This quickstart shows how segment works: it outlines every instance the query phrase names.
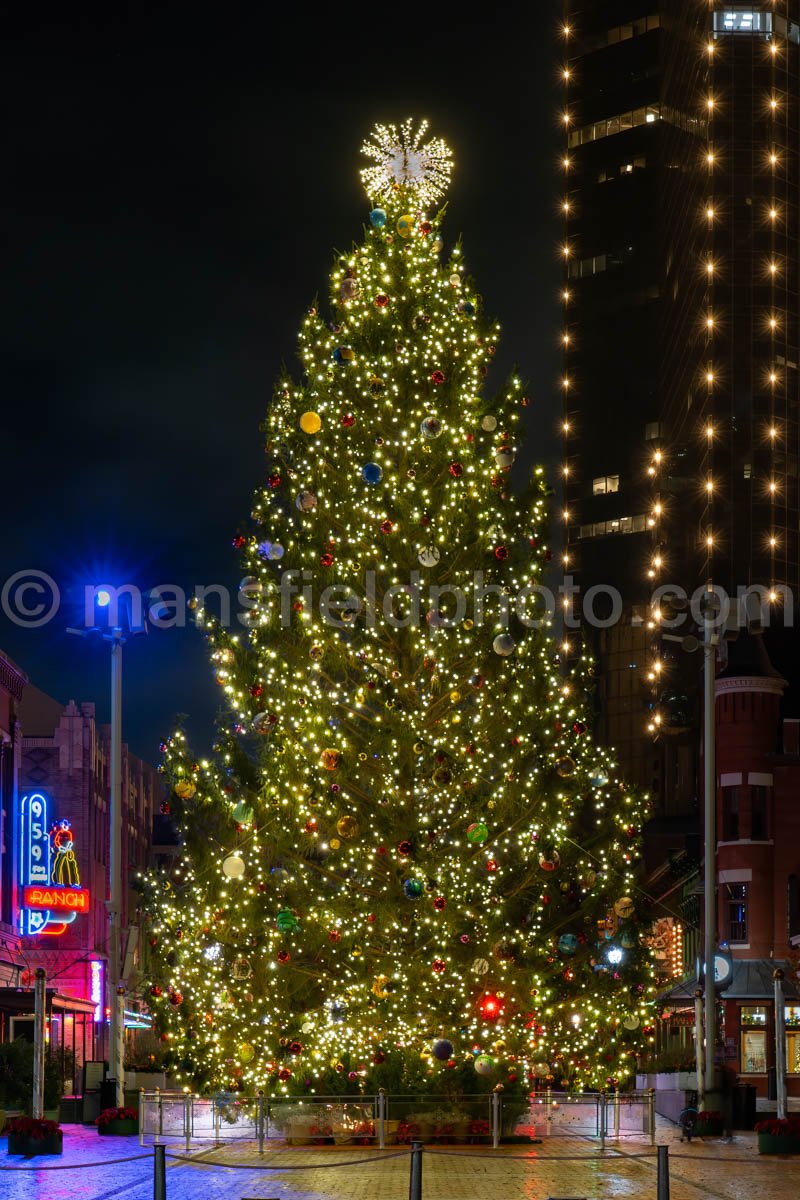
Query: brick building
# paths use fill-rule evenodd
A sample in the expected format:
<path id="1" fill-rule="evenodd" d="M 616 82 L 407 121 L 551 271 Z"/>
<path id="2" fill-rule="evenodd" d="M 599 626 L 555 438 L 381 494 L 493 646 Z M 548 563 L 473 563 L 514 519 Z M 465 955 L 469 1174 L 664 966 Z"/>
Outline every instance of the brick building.
<path id="1" fill-rule="evenodd" d="M 755 1086 L 759 1098 L 769 1096 L 769 1076 L 775 1065 L 774 971 L 782 970 L 786 1033 L 787 1092 L 790 1097 L 800 1097 L 800 807 L 800 721 L 783 717 L 781 709 L 786 682 L 772 666 L 760 635 L 745 634 L 729 645 L 727 663 L 716 679 L 717 856 L 716 863 L 718 941 L 730 951 L 734 964 L 730 984 L 720 993 L 721 1015 L 719 1059 L 732 1079 Z M 692 977 L 663 996 L 673 1034 L 691 1029 L 690 1009 L 696 984 Z M 702 884 L 696 873 L 684 888 L 684 910 L 699 915 Z"/>
<path id="2" fill-rule="evenodd" d="M 31 685 L 22 671 L 0 653 L 0 806 L 2 849 L 0 860 L 0 1041 L 32 1034 L 32 983 L 37 966 L 47 971 L 49 1037 L 52 1044 L 74 1052 L 79 1066 L 84 1058 L 106 1056 L 105 973 L 107 947 L 110 727 L 97 724 L 94 703 L 63 705 Z M 155 810 L 159 807 L 161 788 L 158 772 L 134 756 L 122 745 L 122 861 L 130 879 L 148 863 Z M 123 959 L 128 980 L 135 985 L 139 953 L 134 892 L 123 885 L 121 925 L 124 932 Z M 128 1008 L 139 1007 L 132 996 Z"/>
<path id="3" fill-rule="evenodd" d="M 8 658 L 0 652 L 0 987 L 15 986 L 18 982 L 22 967 L 18 952 L 19 942 L 14 917 L 14 822 L 18 799 L 17 788 L 22 746 L 19 712 L 21 697 L 28 677 Z M 0 1025 L 0 1039 L 3 1032 Z"/>

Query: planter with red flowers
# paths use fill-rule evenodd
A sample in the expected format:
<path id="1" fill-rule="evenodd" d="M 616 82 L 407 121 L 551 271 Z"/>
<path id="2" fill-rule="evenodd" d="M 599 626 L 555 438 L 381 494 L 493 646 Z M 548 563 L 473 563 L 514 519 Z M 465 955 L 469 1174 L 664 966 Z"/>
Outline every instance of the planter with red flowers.
<path id="1" fill-rule="evenodd" d="M 20 1116 L 8 1122 L 6 1129 L 8 1136 L 8 1154 L 21 1155 L 26 1157 L 61 1154 L 63 1150 L 62 1132 L 57 1121 Z"/>
<path id="2" fill-rule="evenodd" d="M 136 1109 L 129 1107 L 122 1108 L 109 1108 L 102 1111 L 95 1121 L 99 1134 L 105 1136 L 123 1136 L 136 1135 L 138 1131 L 138 1115 Z"/>
<path id="3" fill-rule="evenodd" d="M 773 1118 L 759 1122 L 754 1126 L 758 1137 L 758 1148 L 759 1154 L 769 1155 L 792 1154 L 800 1154 L 800 1116 L 791 1116 L 786 1118 L 778 1119 Z"/>
<path id="4" fill-rule="evenodd" d="M 722 1112 L 711 1110 L 704 1110 L 697 1114 L 696 1130 L 695 1131 L 697 1136 L 706 1137 L 721 1136 L 724 1132 L 724 1118 Z"/>

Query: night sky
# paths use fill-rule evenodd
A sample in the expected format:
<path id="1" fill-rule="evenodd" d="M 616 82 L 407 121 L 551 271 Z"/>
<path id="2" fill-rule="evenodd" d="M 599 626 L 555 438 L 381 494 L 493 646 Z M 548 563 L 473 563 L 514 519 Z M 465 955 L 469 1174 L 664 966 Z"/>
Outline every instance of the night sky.
<path id="1" fill-rule="evenodd" d="M 316 7 L 290 6 L 277 25 L 270 5 L 224 5 L 209 11 L 182 4 L 112 6 L 99 21 L 78 14 L 47 19 L 31 5 L 19 9 L 16 28 L 5 21 L 0 53 L 5 134 L 1 211 L 5 234 L 0 341 L 3 509 L 0 583 L 24 568 L 49 572 L 63 592 L 60 614 L 43 629 L 21 629 L 0 614 L 0 645 L 40 687 L 60 699 L 94 700 L 106 720 L 108 650 L 65 633 L 77 615 L 68 608 L 88 582 L 235 586 L 239 575 L 230 539 L 246 516 L 263 468 L 262 420 L 282 360 L 292 365 L 301 317 L 318 292 L 324 296 L 333 251 L 358 240 L 369 209 L 358 178 L 360 144 L 375 122 L 426 116 L 457 157 L 445 230 L 449 242 L 462 234 L 467 264 L 505 333 L 488 386 L 497 388 L 515 363 L 531 386 L 529 459 L 552 459 L 556 423 L 557 239 L 556 4 L 550 0 L 527 9 L 497 3 L 483 20 L 465 20 L 461 6 L 334 6 L 320 17 Z M 189 624 L 185 630 L 154 631 L 125 650 L 125 738 L 137 754 L 156 762 L 158 742 L 183 711 L 198 749 L 205 746 L 218 700 L 201 635 Z"/>

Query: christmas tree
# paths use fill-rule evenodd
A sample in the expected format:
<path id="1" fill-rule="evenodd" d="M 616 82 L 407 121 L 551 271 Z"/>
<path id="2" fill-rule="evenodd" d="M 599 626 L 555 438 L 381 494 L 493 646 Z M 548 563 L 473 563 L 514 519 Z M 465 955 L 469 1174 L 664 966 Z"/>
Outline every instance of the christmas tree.
<path id="1" fill-rule="evenodd" d="M 364 148 L 370 165 L 362 172 L 372 207 L 362 243 L 335 261 L 325 304 L 309 309 L 300 332 L 301 379 L 280 378 L 266 422 L 267 477 L 255 496 L 250 525 L 233 540 L 243 562 L 243 628 L 231 631 L 199 611 L 228 709 L 211 759 L 196 761 L 180 731 L 163 747 L 172 816 L 183 838 L 179 855 L 142 881 L 150 926 L 150 1002 L 174 1071 L 192 1086 L 278 1093 L 392 1086 L 435 1090 L 525 1087 L 536 1077 L 584 1088 L 627 1078 L 647 1028 L 652 967 L 633 879 L 645 804 L 623 786 L 611 754 L 595 746 L 589 728 L 591 663 L 560 663 L 539 584 L 549 553 L 544 539 L 545 487 L 538 469 L 516 490 L 509 476 L 520 446 L 524 388 L 516 377 L 493 399 L 484 387 L 498 337 L 455 246 L 445 258 L 440 201 L 451 173 L 450 150 L 408 124 L 378 128 Z"/>

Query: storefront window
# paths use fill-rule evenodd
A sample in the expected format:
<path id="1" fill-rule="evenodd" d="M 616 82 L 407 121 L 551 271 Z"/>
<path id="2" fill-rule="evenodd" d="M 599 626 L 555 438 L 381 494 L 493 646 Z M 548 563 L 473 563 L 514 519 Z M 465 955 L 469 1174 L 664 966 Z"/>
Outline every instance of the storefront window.
<path id="1" fill-rule="evenodd" d="M 766 1073 L 767 1066 L 766 1061 L 766 1031 L 750 1030 L 743 1030 L 741 1034 L 741 1072 L 747 1074 L 759 1074 Z"/>
<path id="2" fill-rule="evenodd" d="M 793 1030 L 786 1033 L 786 1069 L 788 1074 L 800 1074 L 800 1030 Z"/>

